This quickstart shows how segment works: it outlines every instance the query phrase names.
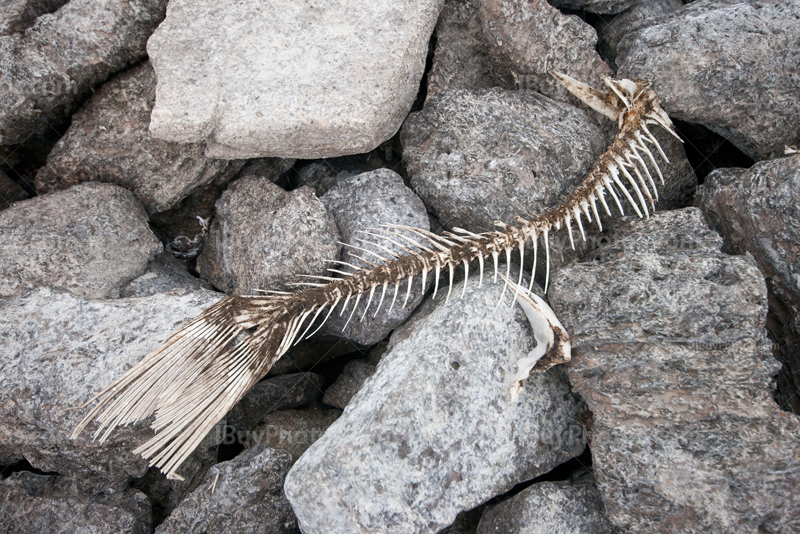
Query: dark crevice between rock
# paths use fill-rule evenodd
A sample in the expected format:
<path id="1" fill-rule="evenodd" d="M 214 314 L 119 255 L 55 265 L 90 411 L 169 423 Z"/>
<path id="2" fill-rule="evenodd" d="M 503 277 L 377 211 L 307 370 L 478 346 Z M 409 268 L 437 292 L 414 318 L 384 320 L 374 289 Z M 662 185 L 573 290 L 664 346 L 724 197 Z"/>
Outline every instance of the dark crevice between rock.
<path id="1" fill-rule="evenodd" d="M 703 184 L 707 175 L 715 169 L 730 167 L 743 168 L 749 168 L 754 164 L 754 160 L 742 152 L 722 136 L 710 130 L 703 125 L 690 123 L 672 118 L 674 125 L 684 141 L 684 149 L 688 159 L 698 178 L 698 184 Z"/>
<path id="2" fill-rule="evenodd" d="M 0 171 L 4 172 L 8 177 L 25 190 L 29 197 L 36 197 L 37 193 L 34 184 L 37 171 L 46 164 L 47 155 L 66 132 L 70 125 L 70 120 L 66 119 L 63 124 L 54 125 L 44 122 L 38 130 L 32 133 L 23 143 L 14 145 L 0 146 Z"/>
<path id="3" fill-rule="evenodd" d="M 437 37 L 435 30 L 429 41 L 424 73 L 420 83 L 420 88 L 416 98 L 411 108 L 410 112 L 420 111 L 422 109 L 427 96 L 427 88 L 429 75 L 433 65 L 434 52 L 436 47 Z"/>
<path id="4" fill-rule="evenodd" d="M 800 369 L 797 364 L 800 360 L 800 320 L 792 315 L 790 309 L 775 293 L 771 284 L 768 279 L 768 309 L 766 326 L 769 337 L 772 342 L 772 349 L 773 355 L 782 365 L 776 377 L 776 388 L 773 393 L 773 397 L 780 408 L 782 410 L 800 415 Z"/>
<path id="5" fill-rule="evenodd" d="M 12 475 L 13 473 L 25 471 L 40 475 L 59 476 L 61 475 L 56 472 L 46 472 L 32 466 L 25 458 L 14 463 L 0 467 L 0 479 L 5 479 Z"/>

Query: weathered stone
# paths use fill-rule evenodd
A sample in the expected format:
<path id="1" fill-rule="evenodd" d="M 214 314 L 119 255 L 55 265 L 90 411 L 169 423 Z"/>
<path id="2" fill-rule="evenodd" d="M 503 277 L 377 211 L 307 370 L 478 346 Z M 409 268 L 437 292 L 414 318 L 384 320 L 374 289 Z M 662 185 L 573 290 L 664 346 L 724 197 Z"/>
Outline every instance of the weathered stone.
<path id="1" fill-rule="evenodd" d="M 152 530 L 152 514 L 149 500 L 143 493 L 130 489 L 115 493 L 80 494 L 74 490 L 69 479 L 18 471 L 0 483 L 0 507 L 4 511 L 0 516 L 0 531 L 9 534 L 58 534 L 67 532 L 101 534 L 149 534 Z"/>
<path id="2" fill-rule="evenodd" d="M 201 275 L 215 286 L 229 292 L 247 293 L 260 289 L 287 289 L 285 284 L 298 281 L 298 274 L 326 274 L 327 261 L 338 259 L 340 247 L 337 243 L 339 233 L 333 218 L 308 187 L 288 192 L 270 182 L 267 178 L 249 177 L 237 181 L 225 192 L 216 204 L 217 215 L 211 226 L 204 250 L 198 258 L 197 267 Z"/>
<path id="3" fill-rule="evenodd" d="M 54 12 L 69 0 L 2 0 L 0 3 L 0 36 L 23 31 L 33 25 L 38 17 L 44 14 Z"/>
<path id="4" fill-rule="evenodd" d="M 47 165 L 37 172 L 36 187 L 39 193 L 66 188 L 81 182 L 96 181 L 117 184 L 133 192 L 149 213 L 164 211 L 171 208 L 194 190 L 216 180 L 230 180 L 243 165 L 243 161 L 210 160 L 203 155 L 205 147 L 204 143 L 186 144 L 170 143 L 153 138 L 148 129 L 156 91 L 155 74 L 149 62 L 122 73 L 96 91 L 90 100 L 73 116 L 70 128 L 47 157 Z"/>
<path id="5" fill-rule="evenodd" d="M 766 280 L 770 296 L 770 313 L 777 323 L 768 322 L 768 327 L 781 349 L 776 353 L 784 367 L 778 377 L 778 401 L 785 406 L 790 406 L 795 413 L 800 413 L 800 396 L 795 394 L 800 388 L 800 284 L 800 207 L 797 202 L 800 197 L 800 154 L 789 157 L 758 163 L 750 169 L 722 169 L 709 174 L 698 196 L 699 203 L 711 225 L 724 236 L 726 250 L 739 254 L 752 254 Z"/>
<path id="6" fill-rule="evenodd" d="M 290 458 L 286 452 L 273 450 L 263 446 L 258 446 L 244 452 L 231 461 L 219 463 L 210 469 L 203 482 L 156 530 L 156 534 L 196 534 L 216 532 L 230 534 L 294 534 L 298 532 L 296 520 L 282 489 L 284 478 L 290 466 Z"/>
<path id="7" fill-rule="evenodd" d="M 653 0 L 551 0 L 550 2 L 553 6 L 564 9 L 577 10 L 583 10 L 594 13 L 603 14 L 616 14 L 626 10 L 639 3 L 647 3 Z"/>
<path id="8" fill-rule="evenodd" d="M 436 44 L 432 66 L 427 79 L 427 98 L 451 89 L 482 89 L 498 86 L 514 88 L 513 80 L 510 72 L 502 72 L 492 56 L 488 42 L 484 36 L 479 13 L 479 0 L 445 0 L 436 28 Z"/>
<path id="9" fill-rule="evenodd" d="M 287 2 L 173 0 L 167 18 L 147 44 L 159 81 L 156 105 L 152 115 L 151 130 L 157 138 L 180 142 L 208 141 L 208 156 L 230 158 L 269 156 L 292 157 L 309 159 L 367 152 L 394 135 L 413 104 L 423 74 L 428 45 L 443 0 L 416 0 L 410 4 L 377 3 L 370 0 L 319 3 L 311 0 Z"/>
<path id="10" fill-rule="evenodd" d="M 62 411 L 66 408 L 82 405 L 143 357 L 159 346 L 174 332 L 219 299 L 218 295 L 208 292 L 160 294 L 145 298 L 106 300 L 84 300 L 65 291 L 42 288 L 21 297 L 0 299 L 0 365 L 3 369 L 0 379 L 0 457 L 22 455 L 36 468 L 69 476 L 83 489 L 90 492 L 123 487 L 129 478 L 142 476 L 147 468 L 147 461 L 130 451 L 154 435 L 146 423 L 117 429 L 103 445 L 91 439 L 97 424 L 93 423 L 74 441 L 69 437 L 85 412 L 81 410 Z"/>
<path id="11" fill-rule="evenodd" d="M 34 25 L 24 32 L 0 37 L 0 145 L 21 143 L 37 130 L 59 124 L 72 113 L 91 91 L 111 75 L 146 55 L 145 46 L 147 39 L 165 15 L 167 0 L 71 0 L 54 14 L 40 16 Z"/>
<path id="12" fill-rule="evenodd" d="M 375 366 L 363 360 L 354 360 L 346 364 L 341 374 L 334 383 L 325 392 L 322 402 L 327 405 L 339 408 L 344 409 L 356 393 L 361 389 L 364 384 L 375 372 Z"/>
<path id="13" fill-rule="evenodd" d="M 575 483 L 567 482 L 542 482 L 532 485 L 510 499 L 489 509 L 482 517 L 476 534 L 606 534 L 613 531 L 611 525 L 605 514 L 602 500 L 592 477 Z"/>
<path id="14" fill-rule="evenodd" d="M 544 472 L 582 452 L 586 443 L 578 418 L 583 405 L 570 391 L 562 369 L 556 368 L 529 378 L 517 404 L 510 401 L 509 389 L 517 360 L 528 353 L 533 342 L 528 322 L 506 293 L 506 301 L 495 310 L 503 286 L 484 282 L 482 289 L 471 279 L 467 298 L 458 300 L 462 284 L 456 284 L 448 304 L 440 293 L 437 301 L 428 300 L 406 324 L 396 330 L 375 374 L 349 403 L 343 415 L 306 451 L 287 476 L 285 490 L 304 533 L 381 531 L 402 533 L 437 532 L 453 522 L 457 514 Z"/>
<path id="15" fill-rule="evenodd" d="M 660 17 L 680 9 L 684 4 L 682 0 L 649 0 L 645 1 L 639 1 L 623 12 L 618 14 L 600 17 L 595 24 L 598 34 L 598 50 L 602 57 L 616 70 L 617 45 L 623 37 L 635 30 L 657 23 Z"/>
<path id="16" fill-rule="evenodd" d="M 116 298 L 125 284 L 142 273 L 150 260 L 163 248 L 147 224 L 147 215 L 133 195 L 119 186 L 97 183 L 87 183 L 59 192 L 19 202 L 0 213 L 0 296 L 16 295 L 39 286 L 62 287 L 87 298 Z"/>
<path id="17" fill-rule="evenodd" d="M 168 252 L 161 252 L 148 264 L 143 274 L 132 280 L 121 289 L 120 296 L 124 298 L 131 297 L 144 297 L 176 290 L 185 291 L 211 290 L 210 285 L 204 281 L 191 275 L 187 270 L 185 264 L 178 260 Z"/>
<path id="18" fill-rule="evenodd" d="M 572 338 L 572 360 L 568 365 L 573 388 L 584 397 L 594 416 L 589 423 L 594 471 L 610 518 L 616 526 L 635 532 L 797 532 L 800 528 L 800 499 L 795 489 L 800 483 L 800 418 L 779 410 L 770 395 L 778 365 L 771 355 L 764 326 L 767 307 L 767 290 L 751 256 L 729 256 L 719 251 L 722 240 L 707 227 L 698 208 L 652 215 L 649 221 L 634 221 L 617 232 L 615 242 L 596 252 L 595 262 L 566 267 L 556 274 L 550 295 L 551 305 Z"/>
<path id="19" fill-rule="evenodd" d="M 342 413 L 339 409 L 323 409 L 319 404 L 309 408 L 300 410 L 292 409 L 273 412 L 263 417 L 263 424 L 238 435 L 240 439 L 246 447 L 251 448 L 260 445 L 265 445 L 274 449 L 284 450 L 290 453 L 292 458 L 292 463 L 296 462 L 313 443 L 317 441 Z"/>
<path id="20" fill-rule="evenodd" d="M 14 202 L 28 198 L 27 192 L 15 182 L 9 178 L 6 174 L 0 171 L 0 210 L 6 209 L 8 207 Z"/>
<path id="21" fill-rule="evenodd" d="M 674 118 L 701 124 L 726 138 L 738 148 L 755 159 L 763 159 L 783 152 L 784 145 L 796 145 L 800 139 L 800 79 L 789 65 L 800 64 L 800 23 L 800 1 L 767 0 L 757 3 L 741 0 L 721 0 L 691 4 L 653 25 L 634 32 L 619 42 L 618 75 L 628 78 L 638 77 L 651 80 L 664 108 Z"/>
<path id="22" fill-rule="evenodd" d="M 566 16 L 543 0 L 531 0 L 524 2 L 513 0 L 481 0 L 480 13 L 484 32 L 494 53 L 518 79 L 519 88 L 535 90 L 557 100 L 578 104 L 578 100 L 567 91 L 549 72 L 554 70 L 567 74 L 585 83 L 599 87 L 602 83 L 602 76 L 611 72 L 596 51 L 597 35 L 593 28 L 575 16 Z"/>
<path id="23" fill-rule="evenodd" d="M 265 416 L 276 411 L 308 406 L 316 402 L 322 395 L 322 387 L 324 383 L 324 377 L 314 373 L 293 373 L 266 379 L 255 385 L 234 407 L 227 416 L 228 425 L 238 430 L 248 431 L 264 421 Z"/>
<path id="24" fill-rule="evenodd" d="M 395 172 L 387 169 L 380 169 L 338 181 L 321 199 L 335 220 L 343 243 L 369 250 L 381 257 L 386 258 L 390 255 L 383 249 L 365 244 L 362 240 L 377 242 L 398 255 L 407 254 L 398 245 L 361 233 L 365 231 L 380 233 L 376 229 L 384 225 L 400 225 L 430 230 L 426 209 L 423 203 Z M 424 291 L 418 283 L 413 289 L 405 307 L 405 291 L 399 294 L 397 303 L 389 310 L 394 288 L 386 289 L 387 296 L 381 304 L 382 289 L 378 288 L 368 310 L 364 299 L 358 308 L 350 307 L 343 315 L 333 314 L 323 328 L 326 333 L 343 337 L 365 346 L 374 344 L 387 336 L 395 328 L 404 322 L 421 302 Z M 365 268 L 370 266 L 356 257 L 365 258 L 376 263 L 384 263 L 377 257 L 366 252 L 345 246 L 342 251 L 342 261 Z M 352 272 L 352 268 L 345 268 L 345 272 Z M 396 236 L 388 236 L 396 241 Z"/>

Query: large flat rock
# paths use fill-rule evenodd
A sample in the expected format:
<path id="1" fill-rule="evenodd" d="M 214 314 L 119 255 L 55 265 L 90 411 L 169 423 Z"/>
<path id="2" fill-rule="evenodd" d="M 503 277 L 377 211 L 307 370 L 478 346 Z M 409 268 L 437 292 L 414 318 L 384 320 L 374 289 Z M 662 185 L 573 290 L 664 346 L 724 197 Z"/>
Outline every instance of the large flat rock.
<path id="1" fill-rule="evenodd" d="M 428 44 L 443 0 L 415 0 L 399 4 L 358 0 L 319 2 L 312 0 L 292 1 L 172 0 L 165 20 L 147 44 L 158 78 L 157 97 L 150 128 L 157 138 L 180 142 L 208 141 L 208 156 L 226 158 L 276 156 L 310 159 L 368 152 L 396 133 L 415 99 L 424 70 Z"/>
<path id="2" fill-rule="evenodd" d="M 800 532 L 800 498 L 795 490 L 800 484 L 800 417 L 779 410 L 771 395 L 778 366 L 766 337 L 767 289 L 752 257 L 727 255 L 719 250 L 723 240 L 706 225 L 698 208 L 656 214 L 648 221 L 634 221 L 618 231 L 614 242 L 596 252 L 594 262 L 565 267 L 556 274 L 550 296 L 551 304 L 572 338 L 572 361 L 568 364 L 570 382 L 586 401 L 594 416 L 589 422 L 594 470 L 611 521 L 630 532 Z"/>

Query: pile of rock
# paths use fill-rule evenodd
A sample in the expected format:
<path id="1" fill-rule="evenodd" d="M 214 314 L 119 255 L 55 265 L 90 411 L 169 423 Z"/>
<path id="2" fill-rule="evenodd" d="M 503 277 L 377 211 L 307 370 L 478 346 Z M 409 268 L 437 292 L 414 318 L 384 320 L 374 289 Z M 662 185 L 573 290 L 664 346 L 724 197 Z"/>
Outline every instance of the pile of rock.
<path id="1" fill-rule="evenodd" d="M 799 532 L 800 526 L 800 192 L 800 155 L 785 155 L 800 146 L 799 1 L 563 0 L 417 0 L 405 3 L 223 0 L 12 0 L 0 15 L 0 495 L 0 532 L 426 533 Z M 572 250 L 566 235 L 553 238 L 550 304 L 572 337 L 573 361 L 529 378 L 517 403 L 507 394 L 517 361 L 536 345 L 528 321 L 498 283 L 457 280 L 449 301 L 416 283 L 406 305 L 353 321 L 334 315 L 316 337 L 294 346 L 216 427 L 179 470 L 184 480 L 168 480 L 132 450 L 154 435 L 147 422 L 118 429 L 102 445 L 89 431 L 71 440 L 83 404 L 224 294 L 292 289 L 300 274 L 326 275 L 334 260 L 368 268 L 359 231 L 384 225 L 411 226 L 437 232 L 454 226 L 477 232 L 552 208 L 582 180 L 617 128 L 566 93 L 548 73 L 552 68 L 599 87 L 605 74 L 650 80 L 669 116 L 692 132 L 686 144 L 654 130 L 668 157 L 656 215 L 644 220 L 613 217 Z M 697 180 L 704 161 L 686 155 L 738 149 L 737 161 L 753 159 L 752 168 L 721 168 Z"/>

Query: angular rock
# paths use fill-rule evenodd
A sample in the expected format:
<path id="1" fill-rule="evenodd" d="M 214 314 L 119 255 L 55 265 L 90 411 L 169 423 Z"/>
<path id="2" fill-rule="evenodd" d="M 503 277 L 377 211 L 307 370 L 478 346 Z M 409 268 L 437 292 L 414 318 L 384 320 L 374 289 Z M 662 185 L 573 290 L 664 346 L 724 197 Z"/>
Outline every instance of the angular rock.
<path id="1" fill-rule="evenodd" d="M 293 373 L 266 379 L 255 385 L 234 407 L 227 416 L 227 423 L 236 430 L 243 431 L 252 429 L 264 421 L 265 416 L 277 411 L 308 406 L 316 402 L 322 395 L 322 389 L 324 382 L 324 377 L 314 373 Z"/>
<path id="2" fill-rule="evenodd" d="M 216 203 L 216 217 L 213 222 L 203 251 L 196 262 L 200 275 L 218 288 L 230 292 L 246 293 L 261 289 L 287 289 L 285 284 L 298 281 L 298 274 L 326 274 L 327 261 L 338 259 L 340 247 L 337 243 L 339 233 L 333 218 L 310 189 L 305 187 L 288 192 L 270 182 L 267 178 L 250 177 L 235 181 Z"/>
<path id="3" fill-rule="evenodd" d="M 362 388 L 364 384 L 375 372 L 375 366 L 364 360 L 353 360 L 345 365 L 341 375 L 337 379 L 325 392 L 322 402 L 326 405 L 344 409 L 356 393 Z"/>
<path id="4" fill-rule="evenodd" d="M 147 423 L 118 428 L 103 445 L 91 439 L 97 424 L 93 423 L 74 441 L 69 437 L 85 412 L 81 410 L 62 411 L 66 408 L 82 405 L 143 357 L 159 346 L 174 332 L 219 299 L 217 294 L 207 292 L 158 294 L 147 298 L 106 300 L 84 300 L 65 291 L 42 288 L 21 297 L 0 299 L 0 366 L 3 370 L 0 380 L 0 457 L 23 455 L 36 469 L 70 476 L 83 491 L 118 490 L 131 478 L 144 476 L 148 462 L 130 451 L 154 435 Z"/>
<path id="5" fill-rule="evenodd" d="M 551 305 L 572 338 L 572 360 L 568 365 L 572 387 L 583 396 L 594 416 L 589 422 L 594 472 L 610 518 L 616 526 L 632 532 L 797 532 L 800 527 L 800 499 L 794 489 L 800 484 L 800 417 L 779 410 L 771 396 L 773 376 L 778 369 L 765 334 L 767 290 L 752 257 L 726 255 L 719 250 L 723 240 L 707 227 L 698 208 L 689 209 L 657 214 L 647 221 L 634 221 L 618 231 L 616 240 L 597 252 L 595 262 L 565 267 L 556 275 L 550 296 Z"/>
<path id="6" fill-rule="evenodd" d="M 156 530 L 156 534 L 197 534 L 215 532 L 230 534 L 294 534 L 298 532 L 296 521 L 290 505 L 283 493 L 283 482 L 290 465 L 289 455 L 284 451 L 276 451 L 263 446 L 257 446 L 244 452 L 231 461 L 219 463 L 210 469 L 203 482 Z"/>
<path id="7" fill-rule="evenodd" d="M 145 46 L 147 39 L 165 15 L 167 0 L 71 0 L 54 14 L 40 16 L 34 25 L 24 32 L 0 37 L 0 145 L 21 143 L 35 131 L 59 124 L 71 114 L 92 90 L 111 75 L 146 55 Z"/>
<path id="8" fill-rule="evenodd" d="M 0 483 L 0 508 L 4 509 L 0 517 L 0 531 L 9 534 L 56 534 L 68 532 L 83 532 L 97 534 L 149 534 L 152 530 L 152 514 L 150 502 L 142 492 L 130 489 L 115 493 L 81 494 L 75 491 L 69 479 L 23 472 L 16 472 Z"/>
<path id="9" fill-rule="evenodd" d="M 208 141 L 207 156 L 226 158 L 274 156 L 310 159 L 368 152 L 395 134 L 414 102 L 424 70 L 429 41 L 443 0 L 416 0 L 410 4 L 376 3 L 369 0 L 319 3 L 308 0 L 292 2 L 174 0 L 167 18 L 148 43 L 148 52 L 154 64 L 159 82 L 156 106 L 152 115 L 151 130 L 157 138 L 180 142 Z"/>
<path id="10" fill-rule="evenodd" d="M 602 57 L 616 70 L 617 46 L 622 38 L 633 31 L 656 24 L 660 17 L 671 13 L 681 8 L 684 4 L 682 0 L 649 0 L 637 2 L 623 12 L 618 14 L 599 18 L 595 26 L 598 32 L 598 50 Z"/>
<path id="11" fill-rule="evenodd" d="M 381 248 L 365 244 L 362 240 L 377 242 L 398 255 L 407 254 L 399 246 L 359 232 L 368 231 L 376 233 L 375 229 L 385 225 L 400 225 L 430 230 L 426 207 L 412 190 L 405 186 L 401 177 L 393 171 L 386 169 L 379 169 L 339 181 L 320 199 L 332 215 L 339 229 L 343 243 L 367 249 L 384 258 L 389 258 L 389 254 Z M 368 310 L 364 299 L 356 309 L 351 306 L 343 315 L 333 314 L 323 328 L 323 332 L 343 337 L 365 346 L 374 344 L 387 336 L 389 332 L 404 322 L 421 302 L 424 292 L 418 283 L 412 290 L 407 303 L 405 303 L 405 291 L 399 294 L 397 304 L 389 310 L 394 288 L 387 289 L 385 302 L 381 303 L 382 289 L 378 289 Z M 365 268 L 370 266 L 356 257 L 365 258 L 375 263 L 383 263 L 377 256 L 345 246 L 342 251 L 342 261 Z M 345 268 L 345 272 L 353 272 L 352 268 Z M 388 236 L 397 242 L 397 236 Z"/>
<path id="12" fill-rule="evenodd" d="M 8 207 L 14 202 L 28 198 L 27 192 L 15 182 L 9 178 L 6 174 L 0 171 L 0 210 L 6 209 Z"/>
<path id="13" fill-rule="evenodd" d="M 148 226 L 146 213 L 131 193 L 117 186 L 98 183 L 87 183 L 59 192 L 19 202 L 0 213 L 0 296 L 17 295 L 39 286 L 62 287 L 87 298 L 116 298 L 125 284 L 142 273 L 148 262 L 163 248 Z"/>
<path id="14" fill-rule="evenodd" d="M 557 100 L 578 104 L 578 100 L 567 91 L 548 71 L 555 70 L 569 75 L 585 83 L 598 87 L 602 84 L 602 76 L 611 72 L 596 51 L 597 35 L 593 28 L 575 16 L 565 16 L 545 0 L 531 0 L 524 2 L 509 0 L 481 0 L 480 13 L 484 33 L 491 46 L 494 55 L 514 73 L 520 88 L 532 89 Z"/>
<path id="15" fill-rule="evenodd" d="M 133 297 L 145 297 L 176 290 L 185 291 L 211 290 L 210 285 L 202 280 L 191 275 L 187 270 L 185 264 L 178 260 L 168 252 L 161 252 L 148 264 L 143 274 L 132 280 L 121 289 L 120 296 L 124 298 Z"/>
<path id="16" fill-rule="evenodd" d="M 482 517 L 476 534 L 606 534 L 613 531 L 611 525 L 605 514 L 602 499 L 592 478 L 576 482 L 542 482 L 532 485 L 510 499 L 489 509 Z"/>
<path id="17" fill-rule="evenodd" d="M 265 445 L 272 448 L 286 451 L 291 454 L 292 463 L 296 462 L 313 443 L 317 441 L 342 413 L 337 409 L 324 409 L 318 404 L 307 409 L 299 410 L 284 410 L 270 413 L 263 417 L 263 424 L 239 434 L 239 438 L 247 448 Z"/>
<path id="18" fill-rule="evenodd" d="M 414 190 L 444 225 L 451 228 L 457 226 L 476 232 L 492 230 L 494 221 L 513 222 L 513 217 L 540 214 L 553 207 L 583 179 L 604 148 L 603 136 L 582 111 L 532 92 L 514 92 L 495 88 L 475 91 L 458 90 L 446 92 L 429 99 L 422 111 L 410 115 L 401 132 L 405 160 Z"/>
<path id="19" fill-rule="evenodd" d="M 451 89 L 483 89 L 498 86 L 514 88 L 510 73 L 504 73 L 497 65 L 491 53 L 489 44 L 483 33 L 479 11 L 479 0 L 445 0 L 436 28 L 436 44 L 432 66 L 427 79 L 427 98 Z"/>
<path id="20" fill-rule="evenodd" d="M 153 138 L 148 129 L 151 113 L 156 97 L 156 78 L 152 67 L 148 61 L 121 74 L 102 86 L 72 118 L 71 126 L 47 157 L 47 165 L 39 170 L 36 177 L 37 192 L 41 193 L 66 188 L 81 182 L 96 181 L 116 184 L 133 192 L 149 213 L 160 212 L 171 208 L 194 190 L 216 180 L 230 181 L 243 165 L 244 161 L 211 160 L 202 155 L 206 146 L 202 143 L 186 144 L 171 143 Z"/>
<path id="21" fill-rule="evenodd" d="M 628 78 L 638 77 L 652 81 L 664 109 L 674 118 L 703 125 L 726 138 L 738 148 L 756 160 L 783 153 L 784 145 L 796 145 L 800 140 L 800 79 L 788 65 L 800 64 L 800 26 L 796 23 L 800 15 L 800 2 L 773 0 L 755 3 L 742 0 L 721 0 L 691 4 L 653 25 L 634 32 L 619 42 L 618 75 Z"/>
<path id="22" fill-rule="evenodd" d="M 38 17 L 44 14 L 54 12 L 69 0 L 4 0 L 2 3 L 2 12 L 0 12 L 0 36 L 21 32 L 33 25 Z"/>
<path id="23" fill-rule="evenodd" d="M 620 13 L 630 8 L 638 3 L 648 3 L 653 0 L 551 0 L 550 4 L 558 8 L 574 10 L 584 10 L 592 13 L 605 14 L 615 14 Z"/>
<path id="24" fill-rule="evenodd" d="M 466 299 L 458 300 L 462 284 L 456 284 L 449 304 L 440 293 L 437 301 L 428 300 L 407 323 L 395 331 L 375 374 L 349 403 L 344 413 L 298 461 L 287 476 L 285 490 L 304 533 L 381 531 L 403 533 L 437 532 L 454 522 L 457 514 L 548 470 L 582 452 L 586 441 L 578 419 L 583 405 L 570 391 L 562 369 L 556 368 L 529 378 L 517 404 L 510 401 L 509 389 L 517 360 L 528 353 L 534 343 L 527 320 L 506 293 L 506 301 L 495 310 L 503 286 L 485 281 L 481 289 L 473 278 Z"/>
<path id="25" fill-rule="evenodd" d="M 800 397 L 794 393 L 800 390 L 800 244 L 800 155 L 759 163 L 748 169 L 720 169 L 709 174 L 698 196 L 699 203 L 711 225 L 724 236 L 726 249 L 737 254 L 751 253 L 766 279 L 770 300 L 770 312 L 776 323 L 768 321 L 768 327 L 782 349 L 777 353 L 784 368 L 778 376 L 779 403 L 791 407 L 795 413 L 800 413 Z"/>

